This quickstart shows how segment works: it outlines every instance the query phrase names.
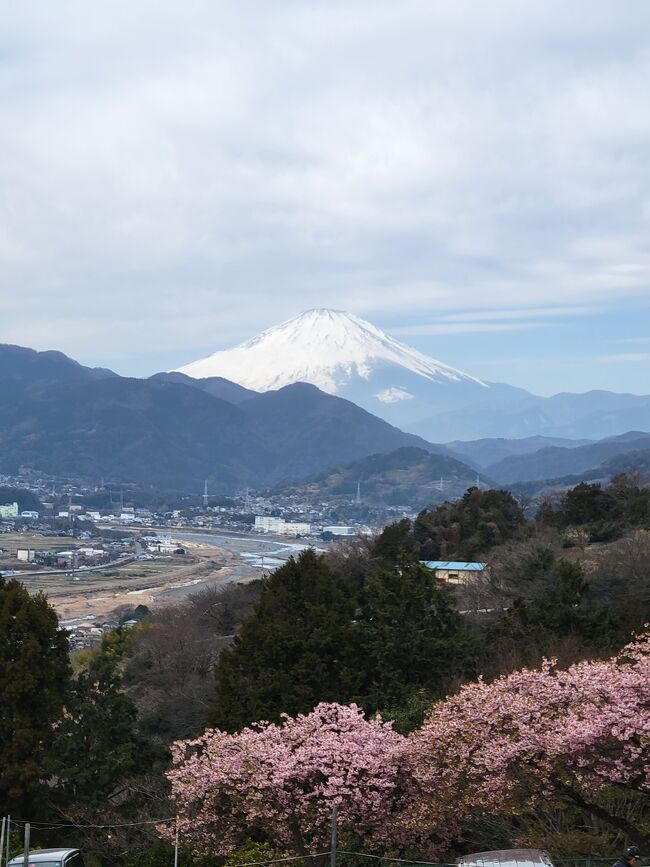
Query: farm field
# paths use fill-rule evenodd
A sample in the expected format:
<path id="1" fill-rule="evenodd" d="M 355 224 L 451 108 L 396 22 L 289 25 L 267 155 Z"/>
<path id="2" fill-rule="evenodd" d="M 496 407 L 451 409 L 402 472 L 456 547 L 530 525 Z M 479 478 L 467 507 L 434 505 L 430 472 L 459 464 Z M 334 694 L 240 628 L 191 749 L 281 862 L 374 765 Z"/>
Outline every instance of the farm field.
<path id="1" fill-rule="evenodd" d="M 62 621 L 72 621 L 89 617 L 106 617 L 119 606 L 144 604 L 150 607 L 175 602 L 203 586 L 229 582 L 232 578 L 238 559 L 236 553 L 202 543 L 183 541 L 184 555 L 160 555 L 151 560 L 138 560 L 119 566 L 111 565 L 95 571 L 78 570 L 74 573 L 29 575 L 29 564 L 17 562 L 14 554 L 16 547 L 38 550 L 77 547 L 76 543 L 68 537 L 55 537 L 23 533 L 2 535 L 0 545 L 9 554 L 0 559 L 0 570 L 16 570 L 15 577 L 19 578 L 31 593 L 44 592 Z M 255 574 L 252 568 L 249 575 L 242 575 L 238 565 L 237 580 L 245 580 Z"/>

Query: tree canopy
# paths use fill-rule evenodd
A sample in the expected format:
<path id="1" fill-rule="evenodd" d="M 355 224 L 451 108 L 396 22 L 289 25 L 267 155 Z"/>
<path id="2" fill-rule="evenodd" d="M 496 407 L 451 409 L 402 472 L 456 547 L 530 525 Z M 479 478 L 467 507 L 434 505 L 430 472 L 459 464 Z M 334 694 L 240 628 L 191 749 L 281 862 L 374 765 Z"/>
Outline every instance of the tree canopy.
<path id="1" fill-rule="evenodd" d="M 500 490 L 482 490 L 471 487 L 460 500 L 454 503 L 446 503 L 434 509 L 421 511 L 414 522 L 413 535 L 419 546 L 419 557 L 426 560 L 473 560 L 491 548 L 521 533 L 525 526 L 525 519 L 522 509 L 510 493 Z"/>
<path id="2" fill-rule="evenodd" d="M 198 739 L 176 743 L 172 748 L 173 766 L 168 775 L 179 814 L 182 839 L 198 854 L 228 855 L 249 838 L 272 842 L 278 849 L 306 855 L 328 850 L 333 805 L 337 806 L 339 832 L 361 839 L 390 840 L 388 819 L 401 803 L 404 753 L 407 741 L 378 717 L 368 721 L 356 705 L 320 704 L 311 713 L 293 718 L 284 716 L 281 724 L 264 723 L 234 735 L 211 729 Z M 165 831 L 170 840 L 174 829 Z"/>
<path id="3" fill-rule="evenodd" d="M 47 759 L 53 741 L 55 724 L 60 720 L 68 692 L 70 672 L 67 633 L 59 628 L 57 616 L 42 593 L 32 597 L 19 581 L 0 579 L 0 692 L 2 707 L 0 718 L 0 811 L 18 813 L 22 815 L 36 815 L 43 795 L 48 774 Z"/>
<path id="4" fill-rule="evenodd" d="M 548 802 L 581 808 L 643 844 L 650 845 L 648 821 L 634 824 L 627 815 L 616 813 L 606 794 L 615 789 L 634 793 L 645 802 L 645 817 L 650 805 L 650 633 L 625 647 L 616 657 L 604 662 L 581 662 L 561 671 L 550 661 L 539 670 L 522 670 L 489 683 L 481 681 L 462 687 L 458 694 L 434 706 L 421 729 L 411 736 L 414 773 L 419 793 L 418 821 L 428 823 L 434 833 L 461 834 L 461 823 L 482 812 L 526 813 Z"/>
<path id="5" fill-rule="evenodd" d="M 284 712 L 292 714 L 310 710 L 319 702 L 337 699 L 354 689 L 349 666 L 353 657 L 355 597 L 352 582 L 329 569 L 323 557 L 308 548 L 297 559 L 291 558 L 267 579 L 254 612 L 243 624 L 232 645 L 221 653 L 215 671 L 215 693 L 211 718 L 211 723 L 227 730 L 235 730 L 256 720 L 279 720 Z"/>

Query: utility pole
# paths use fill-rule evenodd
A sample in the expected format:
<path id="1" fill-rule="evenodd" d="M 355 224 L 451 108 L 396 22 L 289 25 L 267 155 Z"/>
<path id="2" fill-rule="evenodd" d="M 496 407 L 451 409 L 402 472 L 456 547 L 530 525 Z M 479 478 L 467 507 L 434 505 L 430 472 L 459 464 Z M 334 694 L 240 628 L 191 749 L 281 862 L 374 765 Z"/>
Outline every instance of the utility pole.
<path id="1" fill-rule="evenodd" d="M 30 823 L 26 821 L 24 829 L 24 848 L 23 867 L 29 867 L 29 859 L 30 837 Z"/>
<path id="2" fill-rule="evenodd" d="M 174 867 L 178 867 L 178 859 L 179 837 L 179 818 L 177 814 L 176 819 L 175 835 L 174 854 Z"/>
<path id="3" fill-rule="evenodd" d="M 9 860 L 10 842 L 10 836 L 11 818 L 9 814 L 7 817 L 7 829 L 5 857 L 5 864 L 8 864 Z"/>
<path id="4" fill-rule="evenodd" d="M 2 817 L 2 825 L 0 833 L 0 867 L 1 867 L 3 854 L 4 854 L 4 844 L 6 821 L 6 817 Z"/>
<path id="5" fill-rule="evenodd" d="M 336 867 L 337 832 L 337 808 L 335 804 L 332 809 L 331 845 L 330 850 L 330 867 Z"/>

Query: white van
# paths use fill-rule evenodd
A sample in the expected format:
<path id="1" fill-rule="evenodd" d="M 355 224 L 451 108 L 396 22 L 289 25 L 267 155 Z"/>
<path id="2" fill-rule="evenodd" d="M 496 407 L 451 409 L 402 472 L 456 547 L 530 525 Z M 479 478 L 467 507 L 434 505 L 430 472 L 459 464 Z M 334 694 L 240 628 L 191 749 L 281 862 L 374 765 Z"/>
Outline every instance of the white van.
<path id="1" fill-rule="evenodd" d="M 459 867 L 553 867 L 550 857 L 545 851 L 533 849 L 514 849 L 510 850 L 498 850 L 475 853 L 464 856 L 457 861 Z"/>
<path id="2" fill-rule="evenodd" d="M 61 848 L 59 849 L 43 849 L 30 851 L 28 863 L 29 867 L 85 867 L 84 862 L 79 849 L 71 848 Z M 24 853 L 10 860 L 7 867 L 23 867 L 24 863 Z"/>

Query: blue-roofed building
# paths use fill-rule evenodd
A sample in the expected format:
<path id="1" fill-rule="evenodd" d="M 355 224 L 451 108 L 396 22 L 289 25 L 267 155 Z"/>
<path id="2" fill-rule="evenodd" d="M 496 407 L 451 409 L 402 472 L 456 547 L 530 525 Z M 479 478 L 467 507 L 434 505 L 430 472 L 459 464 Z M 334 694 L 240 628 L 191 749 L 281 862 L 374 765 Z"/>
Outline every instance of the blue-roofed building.
<path id="1" fill-rule="evenodd" d="M 435 572 L 437 579 L 444 583 L 457 584 L 464 584 L 469 583 L 474 579 L 484 574 L 487 568 L 487 564 L 480 562 L 446 561 L 419 561 L 425 566 Z"/>

